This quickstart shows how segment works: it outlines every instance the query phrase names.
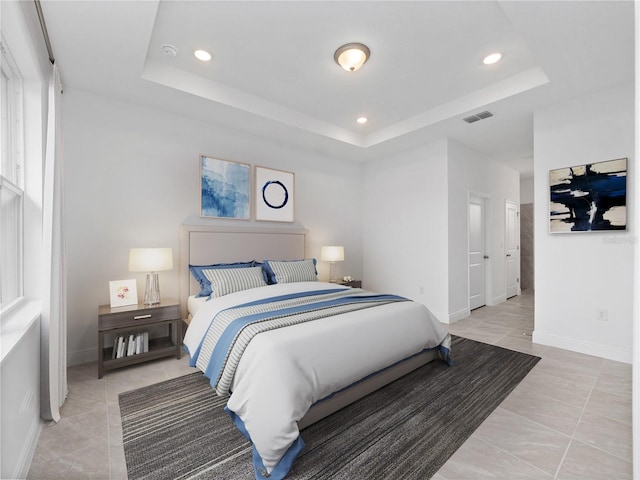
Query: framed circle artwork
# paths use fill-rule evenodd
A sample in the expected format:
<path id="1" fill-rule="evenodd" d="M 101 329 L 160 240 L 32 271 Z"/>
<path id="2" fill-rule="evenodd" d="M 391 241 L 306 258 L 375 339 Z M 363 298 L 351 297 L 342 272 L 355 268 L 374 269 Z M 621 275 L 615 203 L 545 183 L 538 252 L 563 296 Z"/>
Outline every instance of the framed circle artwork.
<path id="1" fill-rule="evenodd" d="M 294 203 L 295 185 L 293 173 L 279 170 L 256 166 L 255 169 L 255 199 L 256 203 L 255 208 L 256 220 L 267 221 L 290 222 L 294 222 Z"/>

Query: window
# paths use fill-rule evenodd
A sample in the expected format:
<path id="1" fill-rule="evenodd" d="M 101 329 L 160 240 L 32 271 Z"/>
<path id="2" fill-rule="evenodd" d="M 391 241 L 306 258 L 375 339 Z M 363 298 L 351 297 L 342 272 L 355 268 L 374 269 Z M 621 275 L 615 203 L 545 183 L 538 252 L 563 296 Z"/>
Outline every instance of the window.
<path id="1" fill-rule="evenodd" d="M 23 295 L 23 214 L 24 210 L 23 149 L 23 126 L 22 109 L 23 105 L 22 78 L 4 39 L 0 45 L 1 54 L 0 119 L 1 130 L 0 197 L 0 312 L 3 312 L 20 301 Z"/>

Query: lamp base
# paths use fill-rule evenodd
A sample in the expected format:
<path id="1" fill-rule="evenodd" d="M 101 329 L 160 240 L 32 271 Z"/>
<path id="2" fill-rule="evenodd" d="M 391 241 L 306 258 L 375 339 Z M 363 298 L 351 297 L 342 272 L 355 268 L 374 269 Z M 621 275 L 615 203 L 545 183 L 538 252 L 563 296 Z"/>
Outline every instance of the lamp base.
<path id="1" fill-rule="evenodd" d="M 335 275 L 335 262 L 330 262 L 330 283 L 336 283 L 337 281 L 337 279 Z"/>
<path id="2" fill-rule="evenodd" d="M 146 281 L 144 299 L 144 305 L 155 305 L 160 304 L 159 280 L 157 273 L 152 272 L 146 274 Z"/>

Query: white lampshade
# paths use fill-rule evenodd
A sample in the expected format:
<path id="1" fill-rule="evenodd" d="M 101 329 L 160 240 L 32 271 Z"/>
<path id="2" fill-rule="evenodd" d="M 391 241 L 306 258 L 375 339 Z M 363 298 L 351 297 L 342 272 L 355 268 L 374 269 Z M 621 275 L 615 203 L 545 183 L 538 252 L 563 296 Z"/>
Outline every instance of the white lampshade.
<path id="1" fill-rule="evenodd" d="M 321 260 L 324 261 L 334 262 L 339 261 L 344 261 L 344 246 L 321 246 Z"/>
<path id="2" fill-rule="evenodd" d="M 136 272 L 155 272 L 169 270 L 173 269 L 173 257 L 172 248 L 131 248 L 129 255 L 129 271 Z"/>

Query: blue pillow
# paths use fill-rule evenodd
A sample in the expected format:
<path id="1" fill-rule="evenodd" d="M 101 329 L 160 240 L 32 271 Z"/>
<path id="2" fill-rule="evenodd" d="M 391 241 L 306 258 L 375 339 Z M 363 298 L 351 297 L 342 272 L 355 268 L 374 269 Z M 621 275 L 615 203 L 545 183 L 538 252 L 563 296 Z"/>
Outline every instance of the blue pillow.
<path id="1" fill-rule="evenodd" d="M 200 286 L 200 291 L 195 297 L 209 297 L 213 291 L 209 280 L 202 271 L 206 269 L 219 269 L 242 268 L 250 268 L 256 266 L 256 262 L 253 260 L 249 262 L 239 262 L 227 264 L 218 264 L 201 266 L 193 265 L 189 265 L 189 269 L 194 278 L 197 280 Z"/>
<path id="2" fill-rule="evenodd" d="M 264 277 L 267 284 L 286 283 L 290 283 L 306 281 L 317 281 L 316 258 L 312 259 L 291 261 L 279 261 L 267 260 L 262 265 Z"/>
<path id="3" fill-rule="evenodd" d="M 262 268 L 263 272 L 263 276 L 265 281 L 268 285 L 276 284 L 276 279 L 275 274 L 271 268 L 268 263 L 268 261 L 264 261 L 266 262 L 260 264 Z"/>

